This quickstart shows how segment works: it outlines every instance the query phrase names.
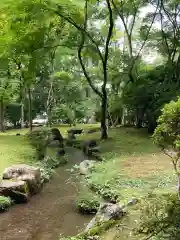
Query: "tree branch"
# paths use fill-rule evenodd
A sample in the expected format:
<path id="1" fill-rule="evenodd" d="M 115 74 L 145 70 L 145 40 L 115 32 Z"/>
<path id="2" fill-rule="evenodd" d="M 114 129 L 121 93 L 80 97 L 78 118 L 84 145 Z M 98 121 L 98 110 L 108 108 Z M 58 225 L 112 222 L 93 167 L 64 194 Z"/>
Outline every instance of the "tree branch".
<path id="1" fill-rule="evenodd" d="M 157 6 L 152 20 L 147 32 L 144 42 L 143 42 L 139 51 L 137 55 L 134 60 L 135 62 L 137 60 L 141 52 L 145 45 L 149 35 L 151 29 L 155 19 L 157 11 L 159 7 L 159 0 L 158 1 Z"/>
<path id="2" fill-rule="evenodd" d="M 123 15 L 119 10 L 117 6 L 114 1 L 115 0 L 111 0 L 112 2 L 112 4 L 120 18 L 123 24 L 127 37 L 128 41 L 129 51 L 130 57 L 133 57 L 132 49 L 132 45 L 131 36 L 129 33 L 128 28 Z M 121 10 L 122 12 L 123 7 Z"/>
<path id="3" fill-rule="evenodd" d="M 102 93 L 94 86 L 90 77 L 88 73 L 87 72 L 85 65 L 82 58 L 82 51 L 84 47 L 85 39 L 85 34 L 87 26 L 87 22 L 88 18 L 87 13 L 87 8 L 88 0 L 86 0 L 85 4 L 84 11 L 85 14 L 83 31 L 81 31 L 81 40 L 78 51 L 78 57 L 83 71 L 84 75 L 86 78 L 90 86 L 96 94 L 102 98 Z"/>
<path id="4" fill-rule="evenodd" d="M 56 14 L 64 19 L 69 23 L 75 27 L 75 28 L 81 32 L 83 32 L 90 40 L 95 46 L 99 56 L 102 62 L 104 61 L 103 56 L 96 41 L 93 38 L 86 30 L 86 28 L 79 26 L 74 20 L 70 18 L 65 16 L 58 11 L 59 10 L 55 10 L 49 9 L 52 11 Z"/>
<path id="5" fill-rule="evenodd" d="M 113 32 L 114 23 L 113 18 L 112 8 L 111 7 L 110 0 L 106 0 L 107 5 L 109 13 L 109 24 L 108 35 L 106 40 L 105 49 L 105 53 L 103 65 L 104 80 L 102 88 L 103 92 L 105 90 L 107 82 L 107 64 L 109 53 L 109 46 L 110 42 Z"/>

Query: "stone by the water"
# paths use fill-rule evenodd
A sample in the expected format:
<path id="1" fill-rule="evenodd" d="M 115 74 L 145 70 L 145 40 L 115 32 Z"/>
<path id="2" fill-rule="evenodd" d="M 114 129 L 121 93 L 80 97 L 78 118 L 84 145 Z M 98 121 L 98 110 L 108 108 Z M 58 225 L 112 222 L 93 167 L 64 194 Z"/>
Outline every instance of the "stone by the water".
<path id="1" fill-rule="evenodd" d="M 0 195 L 7 197 L 9 197 L 16 203 L 23 203 L 28 201 L 30 196 L 29 190 L 27 185 L 25 181 L 17 180 L 1 180 L 0 183 Z"/>
<path id="2" fill-rule="evenodd" d="M 29 190 L 31 194 L 35 194 L 39 192 L 41 188 L 41 174 L 40 169 L 39 167 L 35 167 L 24 164 L 18 164 L 16 165 L 12 165 L 12 166 L 5 169 L 3 173 L 3 179 L 8 179 L 24 181 L 27 183 Z"/>

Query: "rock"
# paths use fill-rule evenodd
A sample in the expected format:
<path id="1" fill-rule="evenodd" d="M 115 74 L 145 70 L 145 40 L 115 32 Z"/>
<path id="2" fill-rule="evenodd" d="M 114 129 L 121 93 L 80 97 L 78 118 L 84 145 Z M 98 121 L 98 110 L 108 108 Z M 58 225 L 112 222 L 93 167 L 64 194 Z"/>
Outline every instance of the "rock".
<path id="1" fill-rule="evenodd" d="M 62 149 L 58 149 L 57 153 L 56 154 L 57 157 L 60 157 L 65 155 L 65 151 L 62 147 Z"/>
<path id="2" fill-rule="evenodd" d="M 98 220 L 105 221 L 112 220 L 116 220 L 121 218 L 124 214 L 124 213 L 122 209 L 118 204 L 106 203 L 101 206 L 100 207 L 97 214 Z"/>
<path id="3" fill-rule="evenodd" d="M 49 144 L 51 147 L 56 140 L 58 142 L 58 146 L 64 148 L 64 140 L 58 128 L 53 128 L 50 130 L 52 134 L 52 142 L 51 140 Z"/>
<path id="4" fill-rule="evenodd" d="M 100 128 L 95 128 L 88 130 L 87 134 L 88 133 L 94 133 L 100 131 Z"/>
<path id="5" fill-rule="evenodd" d="M 75 129 L 70 129 L 68 130 L 68 134 L 81 134 L 83 131 L 83 129 L 77 129 L 73 128 Z"/>
<path id="6" fill-rule="evenodd" d="M 100 151 L 99 150 L 99 146 L 98 148 L 97 141 L 95 140 L 86 140 L 82 142 L 81 146 L 84 153 L 84 154 L 88 156 L 88 155 L 93 153 L 94 152 Z"/>
<path id="7" fill-rule="evenodd" d="M 96 215 L 90 222 L 87 226 L 85 230 L 86 232 L 93 228 L 95 225 L 96 224 L 103 223 L 110 220 L 117 220 L 122 218 L 125 214 L 125 213 L 122 208 L 122 207 L 117 204 L 107 203 L 103 203 L 105 204 L 101 205 Z"/>
<path id="8" fill-rule="evenodd" d="M 138 200 L 134 198 L 130 200 L 129 200 L 127 204 L 127 206 L 132 206 L 137 204 L 138 202 Z"/>
<path id="9" fill-rule="evenodd" d="M 53 128 L 52 127 L 51 132 L 53 136 L 53 140 L 57 140 L 61 142 L 63 141 L 63 138 L 58 128 Z"/>
<path id="10" fill-rule="evenodd" d="M 0 195 L 7 196 L 5 197 L 9 197 L 16 203 L 23 203 L 28 201 L 30 196 L 27 184 L 25 181 L 15 180 L 1 180 L 0 185 Z"/>
<path id="11" fill-rule="evenodd" d="M 29 190 L 31 194 L 35 194 L 40 191 L 41 187 L 41 174 L 40 169 L 39 167 L 35 167 L 24 164 L 17 164 L 19 165 L 14 165 L 5 169 L 3 173 L 3 179 L 13 179 L 17 180 L 24 181 L 27 183 Z"/>
<path id="12" fill-rule="evenodd" d="M 73 133 L 69 133 L 68 131 L 68 140 L 71 141 L 76 140 L 76 138 L 74 134 Z"/>
<path id="13" fill-rule="evenodd" d="M 89 174 L 91 169 L 94 165 L 95 161 L 91 160 L 84 160 L 84 161 L 80 163 L 79 167 L 80 171 L 80 174 L 85 175 Z"/>

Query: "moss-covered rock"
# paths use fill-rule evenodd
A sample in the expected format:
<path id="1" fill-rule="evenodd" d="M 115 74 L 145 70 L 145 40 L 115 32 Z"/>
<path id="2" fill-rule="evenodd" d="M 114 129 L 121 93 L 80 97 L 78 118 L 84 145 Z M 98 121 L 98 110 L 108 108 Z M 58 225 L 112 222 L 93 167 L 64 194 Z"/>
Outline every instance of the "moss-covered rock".
<path id="1" fill-rule="evenodd" d="M 0 212 L 2 212 L 7 211 L 12 204 L 13 204 L 12 200 L 8 197 L 2 196 L 0 196 Z"/>
<path id="2" fill-rule="evenodd" d="M 3 196 L 11 198 L 15 203 L 24 203 L 28 201 L 30 196 L 30 195 L 27 183 L 25 181 L 15 180 L 2 180 L 0 183 L 0 196 Z"/>

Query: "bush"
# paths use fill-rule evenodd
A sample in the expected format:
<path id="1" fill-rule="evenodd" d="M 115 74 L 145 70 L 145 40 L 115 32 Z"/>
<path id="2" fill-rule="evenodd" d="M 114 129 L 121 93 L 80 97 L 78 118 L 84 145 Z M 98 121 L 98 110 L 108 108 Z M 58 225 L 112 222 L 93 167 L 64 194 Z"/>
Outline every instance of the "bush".
<path id="1" fill-rule="evenodd" d="M 49 156 L 46 156 L 42 162 L 44 167 L 50 169 L 54 169 L 58 167 L 60 163 L 60 160 L 56 158 L 53 158 Z"/>
<path id="2" fill-rule="evenodd" d="M 145 239 L 167 239 L 176 240 L 180 239 L 180 202 L 176 194 L 167 194 L 163 195 L 149 198 L 144 201 L 143 202 L 141 209 L 141 219 L 140 226 L 137 230 L 137 233 L 140 234 L 146 235 L 148 237 Z"/>
<path id="3" fill-rule="evenodd" d="M 33 148 L 35 148 L 36 152 L 37 159 L 40 160 L 44 159 L 46 152 L 47 146 L 49 142 L 50 138 L 51 139 L 50 135 L 51 135 L 50 131 L 46 129 L 42 129 L 38 130 L 35 130 L 27 134 L 27 137 L 29 141 Z"/>
<path id="4" fill-rule="evenodd" d="M 158 121 L 158 125 L 156 129 L 155 130 L 153 137 L 155 143 L 161 147 L 165 154 L 169 156 L 170 157 L 173 164 L 174 169 L 178 179 L 178 188 L 179 200 L 180 198 L 180 167 L 179 169 L 180 163 L 180 97 L 177 102 L 173 101 L 172 101 L 168 104 L 165 105 L 162 111 L 162 115 L 159 117 Z"/>
<path id="5" fill-rule="evenodd" d="M 3 212 L 9 209 L 9 208 L 12 204 L 12 200 L 9 198 L 4 196 L 0 196 L 0 212 Z"/>
<path id="6" fill-rule="evenodd" d="M 100 198 L 96 195 L 86 191 L 84 193 L 83 191 L 77 199 L 76 202 L 76 208 L 77 208 L 79 212 L 84 213 L 91 214 L 96 213 L 100 205 Z"/>

